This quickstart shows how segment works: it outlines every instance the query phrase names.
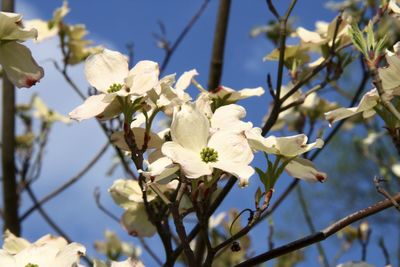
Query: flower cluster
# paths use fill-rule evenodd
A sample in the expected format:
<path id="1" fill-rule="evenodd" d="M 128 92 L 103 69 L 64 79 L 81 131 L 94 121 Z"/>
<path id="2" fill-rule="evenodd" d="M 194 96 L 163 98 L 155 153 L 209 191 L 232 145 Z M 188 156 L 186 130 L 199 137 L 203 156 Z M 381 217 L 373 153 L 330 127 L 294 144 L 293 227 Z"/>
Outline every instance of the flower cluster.
<path id="1" fill-rule="evenodd" d="M 177 187 L 177 180 L 187 179 L 205 182 L 216 182 L 227 175 L 235 176 L 242 187 L 246 186 L 255 171 L 251 164 L 256 150 L 274 155 L 285 162 L 285 170 L 292 176 L 310 181 L 324 181 L 327 175 L 317 170 L 311 161 L 298 157 L 311 149 L 322 147 L 323 143 L 319 138 L 315 143 L 307 144 L 307 137 L 303 135 L 284 137 L 272 136 L 265 138 L 261 135 L 261 129 L 254 127 L 252 123 L 244 121 L 246 110 L 235 102 L 243 99 L 264 94 L 263 88 L 247 88 L 237 91 L 223 85 L 209 91 L 204 89 L 194 78 L 199 74 L 194 69 L 184 73 L 176 80 L 174 74 L 160 78 L 158 63 L 149 60 L 139 61 L 132 69 L 128 69 L 128 59 L 118 52 L 106 49 L 87 58 L 85 65 L 85 74 L 88 81 L 99 93 L 90 97 L 81 105 L 70 112 L 70 117 L 79 121 L 95 117 L 101 120 L 108 120 L 124 114 L 124 130 L 112 133 L 111 139 L 120 149 L 135 155 L 146 152 L 143 166 L 136 166 L 141 176 L 145 178 L 146 186 L 135 180 L 118 179 L 109 190 L 115 202 L 126 210 L 121 221 L 127 232 L 136 236 L 151 236 L 157 231 L 147 217 L 143 197 L 143 190 L 146 190 L 146 201 L 150 203 L 158 201 L 157 194 L 168 194 Z M 162 113 L 170 123 L 164 128 L 154 131 L 153 122 L 156 115 Z M 193 83 L 200 91 L 195 100 L 185 91 Z M 152 184 L 157 184 L 157 190 L 153 191 Z"/>

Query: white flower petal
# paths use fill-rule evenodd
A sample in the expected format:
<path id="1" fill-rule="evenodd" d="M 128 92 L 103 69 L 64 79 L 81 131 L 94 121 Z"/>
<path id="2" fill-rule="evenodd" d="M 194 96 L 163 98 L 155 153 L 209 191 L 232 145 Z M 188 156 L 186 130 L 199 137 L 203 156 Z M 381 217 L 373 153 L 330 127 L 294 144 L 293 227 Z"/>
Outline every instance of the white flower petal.
<path id="1" fill-rule="evenodd" d="M 16 254 L 26 248 L 30 246 L 30 243 L 26 240 L 22 238 L 20 238 L 14 235 L 8 230 L 6 230 L 4 234 L 4 238 L 3 249 L 9 253 L 12 254 Z M 0 266 L 4 266 L 2 265 L 0 265 Z"/>
<path id="2" fill-rule="evenodd" d="M 111 103 L 114 99 L 108 97 L 107 98 L 105 94 L 102 94 L 98 95 L 94 95 L 87 98 L 83 104 L 79 106 L 69 113 L 69 115 L 71 118 L 79 121 L 95 117 L 99 115 L 106 110 Z"/>
<path id="3" fill-rule="evenodd" d="M 143 193 L 137 180 L 116 179 L 113 184 L 108 190 L 115 203 L 125 209 L 131 209 L 137 206 L 137 203 L 143 202 Z M 156 197 L 152 191 L 148 191 L 148 200 L 151 201 Z"/>
<path id="4" fill-rule="evenodd" d="M 250 146 L 246 138 L 243 134 L 230 131 L 219 131 L 212 135 L 209 141 L 207 146 L 215 149 L 218 153 L 218 162 L 229 162 L 233 164 L 246 165 L 252 161 L 254 157 Z"/>
<path id="5" fill-rule="evenodd" d="M 15 13 L 4 12 L 0 12 L 0 40 L 9 41 L 25 41 L 29 39 L 33 39 L 37 37 L 37 33 L 36 29 L 30 28 L 31 29 L 22 27 L 22 15 Z"/>
<path id="6" fill-rule="evenodd" d="M 197 152 L 197 153 L 185 148 L 178 144 L 174 142 L 166 142 L 162 147 L 162 153 L 168 157 L 174 162 L 180 164 L 181 168 L 185 175 L 189 178 L 198 178 L 204 175 L 210 175 L 212 172 L 212 168 L 206 163 L 201 160 L 200 151 Z"/>
<path id="7" fill-rule="evenodd" d="M 222 98 L 227 95 L 229 94 L 228 101 L 229 102 L 234 102 L 254 96 L 259 96 L 263 95 L 265 91 L 262 87 L 252 88 L 245 88 L 238 91 L 235 90 L 231 88 L 224 86 L 219 86 L 217 89 L 211 92 L 211 97 L 215 97 Z"/>
<path id="8" fill-rule="evenodd" d="M 83 245 L 76 243 L 72 243 L 70 244 L 69 244 L 65 247 L 58 253 L 57 254 L 55 261 L 54 261 L 52 266 L 66 267 L 70 267 L 74 265 L 79 263 L 79 260 L 80 256 L 85 255 L 86 251 L 85 247 Z"/>
<path id="9" fill-rule="evenodd" d="M 247 186 L 249 182 L 248 183 L 249 178 L 253 175 L 255 171 L 254 170 L 251 166 L 247 165 L 241 165 L 224 161 L 219 161 L 217 162 L 212 164 L 213 167 L 224 171 L 233 175 L 239 179 L 239 184 L 242 188 L 243 187 Z"/>
<path id="10" fill-rule="evenodd" d="M 130 70 L 128 75 L 125 80 L 125 82 L 130 91 L 129 93 L 132 94 L 141 96 L 157 86 L 159 82 L 158 78 L 159 74 L 159 67 L 157 63 L 149 60 L 143 60 L 145 61 L 140 61 Z"/>
<path id="11" fill-rule="evenodd" d="M 317 32 L 313 32 L 306 29 L 302 27 L 298 27 L 300 28 L 297 28 L 296 32 L 298 36 L 302 41 L 306 43 L 319 44 L 326 42 L 326 40 L 322 38 L 321 37 Z"/>
<path id="12" fill-rule="evenodd" d="M 44 76 L 44 72 L 43 68 L 39 66 L 33 58 L 31 52 L 28 48 L 23 45 L 13 41 L 9 41 L 4 43 L 0 45 L 0 63 L 2 66 L 9 79 L 15 86 L 19 88 L 24 87 L 30 87 L 34 85 Z"/>
<path id="13" fill-rule="evenodd" d="M 129 234 L 133 236 L 146 237 L 151 237 L 156 233 L 156 229 L 149 219 L 145 209 L 144 204 L 139 204 L 136 209 L 132 210 L 127 210 L 123 215 L 121 219 L 121 223 L 123 227 Z"/>
<path id="14" fill-rule="evenodd" d="M 388 5 L 388 9 L 392 11 L 397 14 L 400 14 L 400 7 L 397 5 L 396 0 L 390 0 Z"/>
<path id="15" fill-rule="evenodd" d="M 240 120 L 246 116 L 246 110 L 241 106 L 234 104 L 222 106 L 216 110 L 211 118 L 211 127 L 215 130 L 224 130 L 239 131 L 243 131 L 251 128 L 253 124 L 244 122 Z"/>
<path id="16" fill-rule="evenodd" d="M 180 111 L 174 113 L 173 120 L 171 126 L 171 136 L 173 141 L 179 144 L 186 149 L 190 149 L 196 153 L 200 153 L 201 149 L 206 148 L 207 141 L 209 134 L 209 122 L 206 116 L 191 104 L 184 104 Z"/>
<path id="17" fill-rule="evenodd" d="M 14 267 L 18 267 L 14 259 L 11 254 L 8 253 L 4 250 L 0 250 L 0 266 Z"/>
<path id="18" fill-rule="evenodd" d="M 285 169 L 288 174 L 293 177 L 305 180 L 309 182 L 324 182 L 327 178 L 327 177 L 326 173 L 321 172 L 316 169 L 314 164 L 310 161 L 306 159 L 302 158 L 295 158 L 289 162 Z"/>
<path id="19" fill-rule="evenodd" d="M 191 81 L 193 77 L 198 75 L 198 72 L 194 69 L 192 69 L 192 70 L 184 72 L 179 78 L 175 85 L 175 89 L 177 90 L 178 94 L 183 93 L 183 91 L 187 89 L 191 83 Z"/>
<path id="20" fill-rule="evenodd" d="M 49 30 L 49 25 L 48 21 L 46 21 L 38 19 L 34 19 L 34 20 L 25 21 L 24 24 L 27 28 L 32 28 L 36 29 L 38 34 L 36 39 L 35 42 L 41 42 L 46 39 L 56 36 L 58 33 L 58 27 L 54 27 L 50 29 Z"/>
<path id="21" fill-rule="evenodd" d="M 359 113 L 364 112 L 371 110 L 377 105 L 379 98 L 378 92 L 374 89 L 365 94 L 360 101 L 359 105 L 355 107 L 349 108 L 339 108 L 325 113 L 325 117 L 330 123 L 331 124 L 339 120 L 350 117 Z"/>
<path id="22" fill-rule="evenodd" d="M 127 76 L 129 71 L 128 66 L 128 61 L 127 57 L 116 51 L 105 49 L 101 52 L 88 57 L 85 63 L 85 74 L 87 79 L 91 86 L 95 87 L 99 91 L 106 93 L 112 84 L 119 84 L 123 85 L 124 81 Z"/>

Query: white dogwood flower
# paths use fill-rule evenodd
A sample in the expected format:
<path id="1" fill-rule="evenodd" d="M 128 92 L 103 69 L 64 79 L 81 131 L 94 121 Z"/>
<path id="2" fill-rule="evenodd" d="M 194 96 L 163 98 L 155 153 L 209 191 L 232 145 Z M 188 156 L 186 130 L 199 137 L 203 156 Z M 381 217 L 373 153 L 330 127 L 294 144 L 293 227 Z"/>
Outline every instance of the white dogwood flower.
<path id="1" fill-rule="evenodd" d="M 26 29 L 22 27 L 22 17 L 20 14 L 4 12 L 0 12 L 0 64 L 11 82 L 18 88 L 25 87 L 30 87 L 34 85 L 44 76 L 44 72 L 43 68 L 39 66 L 33 58 L 30 49 L 19 43 L 30 39 L 34 39 L 37 37 L 37 33 L 36 29 Z"/>
<path id="2" fill-rule="evenodd" d="M 16 237 L 9 232 L 6 232 L 3 247 L 0 251 L 0 266 L 10 267 L 69 267 L 79 266 L 79 257 L 85 254 L 85 247 L 77 243 L 68 244 L 64 238 L 47 235 L 41 238 L 32 244 L 24 239 Z"/>
<path id="3" fill-rule="evenodd" d="M 306 135 L 302 134 L 292 136 L 284 137 L 280 137 L 270 136 L 266 138 L 261 135 L 262 130 L 259 128 L 253 128 L 245 132 L 246 137 L 247 137 L 252 148 L 259 151 L 263 151 L 267 153 L 279 155 L 290 158 L 291 157 L 295 157 L 302 154 L 307 152 L 315 148 L 321 148 L 324 143 L 322 139 L 318 139 L 313 143 L 307 144 L 308 138 Z"/>
<path id="4" fill-rule="evenodd" d="M 210 135 L 210 123 L 206 116 L 201 112 L 195 108 L 194 104 L 189 103 L 183 105 L 180 111 L 175 112 L 171 126 L 171 133 L 172 141 L 164 143 L 162 147 L 162 153 L 168 157 L 174 162 L 179 164 L 185 175 L 189 178 L 199 178 L 205 175 L 212 175 L 214 168 L 222 170 L 235 176 L 240 179 L 241 184 L 246 184 L 250 176 L 254 173 L 254 169 L 249 165 L 253 158 L 253 154 L 249 145 L 245 137 L 238 128 L 237 131 L 229 130 L 221 130 Z"/>
<path id="5" fill-rule="evenodd" d="M 255 150 L 259 151 L 263 151 L 269 154 L 273 154 L 285 157 L 291 159 L 289 163 L 286 165 L 285 169 L 288 174 L 294 177 L 308 181 L 315 182 L 317 181 L 322 182 L 326 180 L 327 176 L 326 174 L 317 170 L 312 162 L 306 159 L 300 158 L 298 156 L 307 152 L 315 148 L 321 148 L 324 143 L 322 139 L 318 139 L 313 143 L 307 144 L 308 137 L 303 134 L 285 137 L 280 137 L 270 136 L 266 138 L 262 136 L 260 128 L 253 128 L 246 131 L 245 134 L 251 147 Z"/>
<path id="6" fill-rule="evenodd" d="M 70 117 L 79 121 L 94 117 L 105 120 L 116 116 L 122 112 L 122 108 L 117 97 L 128 97 L 135 98 L 143 96 L 158 84 L 159 67 L 156 62 L 146 60 L 140 61 L 129 71 L 127 57 L 118 52 L 106 49 L 101 52 L 93 55 L 86 60 L 85 67 L 85 75 L 89 83 L 101 93 L 98 95 L 91 96 L 81 105 L 76 108 L 70 113 Z"/>

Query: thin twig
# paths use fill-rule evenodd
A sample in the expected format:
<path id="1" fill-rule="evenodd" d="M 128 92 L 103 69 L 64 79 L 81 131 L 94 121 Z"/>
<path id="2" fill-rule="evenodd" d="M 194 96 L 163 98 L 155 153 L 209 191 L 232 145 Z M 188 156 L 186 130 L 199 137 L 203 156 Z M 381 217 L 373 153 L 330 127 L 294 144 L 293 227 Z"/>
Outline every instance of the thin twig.
<path id="1" fill-rule="evenodd" d="M 302 211 L 310 231 L 312 234 L 316 232 L 316 230 L 310 214 L 307 205 L 306 200 L 302 191 L 301 186 L 298 186 L 297 189 L 298 197 Z M 324 267 L 329 267 L 330 265 L 327 258 L 325 251 L 322 246 L 323 245 L 319 242 L 316 244 L 318 252 Z"/>
<path id="2" fill-rule="evenodd" d="M 120 219 L 110 211 L 102 205 L 102 204 L 100 200 L 101 196 L 100 189 L 97 187 L 96 187 L 93 193 L 93 195 L 95 199 L 96 206 L 105 214 L 110 218 L 117 222 L 118 223 L 120 223 Z"/>
<path id="3" fill-rule="evenodd" d="M 380 237 L 379 242 L 378 241 L 379 246 L 381 249 L 385 259 L 385 266 L 390 266 L 390 256 L 388 251 L 385 245 L 383 237 Z"/>
<path id="4" fill-rule="evenodd" d="M 205 10 L 210 0 L 205 0 L 199 9 L 194 15 L 189 22 L 184 28 L 175 41 L 172 46 L 167 49 L 165 57 L 162 63 L 161 62 L 160 73 L 161 75 L 165 70 L 173 54 L 177 49 L 177 48 L 182 41 L 183 41 L 185 37 L 192 28 L 196 22 L 201 16 Z"/>
<path id="5" fill-rule="evenodd" d="M 377 191 L 381 194 L 386 198 L 391 201 L 396 209 L 400 212 L 400 205 L 384 188 L 379 184 L 383 181 L 386 181 L 383 179 L 378 178 L 380 177 L 375 176 L 373 180 Z"/>
<path id="6" fill-rule="evenodd" d="M 106 151 L 109 145 L 108 141 L 100 150 L 90 162 L 88 162 L 84 168 L 75 175 L 69 179 L 64 184 L 60 186 L 55 190 L 47 195 L 35 204 L 25 212 L 23 214 L 20 218 L 21 222 L 29 216 L 35 209 L 44 204 L 61 193 L 72 185 L 85 175 L 94 165 Z"/>

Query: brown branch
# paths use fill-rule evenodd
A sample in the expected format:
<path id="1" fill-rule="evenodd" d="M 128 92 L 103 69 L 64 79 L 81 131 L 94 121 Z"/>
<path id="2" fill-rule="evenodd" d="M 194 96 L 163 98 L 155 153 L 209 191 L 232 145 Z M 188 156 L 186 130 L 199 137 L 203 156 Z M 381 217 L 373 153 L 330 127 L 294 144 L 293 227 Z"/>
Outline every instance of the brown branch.
<path id="1" fill-rule="evenodd" d="M 400 212 L 400 205 L 385 189 L 381 187 L 380 182 L 385 181 L 384 179 L 381 179 L 376 176 L 375 176 L 373 181 L 377 191 L 381 194 L 387 199 L 391 201 L 395 208 Z"/>
<path id="2" fill-rule="evenodd" d="M 188 261 L 188 266 L 193 267 L 197 266 L 194 253 L 190 246 L 190 242 L 186 233 L 184 223 L 183 225 L 182 220 L 179 213 L 179 208 L 177 202 L 174 202 L 169 205 L 170 210 L 173 218 L 177 233 L 180 239 L 183 250 Z"/>
<path id="3" fill-rule="evenodd" d="M 21 223 L 24 219 L 25 219 L 36 209 L 58 195 L 76 182 L 81 178 L 89 171 L 105 152 L 108 148 L 109 144 L 108 141 L 95 156 L 82 170 L 72 177 L 66 182 L 55 190 L 43 198 L 26 211 L 20 218 Z"/>
<path id="4" fill-rule="evenodd" d="M 228 25 L 231 2 L 231 0 L 220 0 L 219 11 L 218 11 L 216 27 L 214 35 L 212 54 L 210 66 L 209 78 L 208 83 L 208 90 L 211 91 L 218 87 L 220 84 L 222 73 L 224 57 L 225 44 Z"/>
<path id="5" fill-rule="evenodd" d="M 167 47 L 165 57 L 161 65 L 160 70 L 160 74 L 162 74 L 165 70 L 173 54 L 177 49 L 177 48 L 184 39 L 185 37 L 192 28 L 197 21 L 201 16 L 205 10 L 210 1 L 211 0 L 205 0 L 199 9 L 193 16 L 186 26 L 184 28 L 175 41 L 171 47 Z"/>
<path id="6" fill-rule="evenodd" d="M 120 223 L 120 219 L 110 211 L 103 206 L 100 200 L 101 195 L 100 190 L 98 187 L 96 187 L 93 193 L 93 195 L 95 199 L 96 206 L 106 215 L 113 220 L 119 224 Z"/>
<path id="7" fill-rule="evenodd" d="M 2 129 L 2 147 L 3 189 L 4 229 L 8 229 L 14 234 L 18 236 L 20 235 L 21 228 L 18 215 L 19 205 L 19 196 L 17 190 L 15 159 L 15 90 L 14 86 L 4 74 L 3 77 L 3 88 Z M 14 11 L 14 0 L 3 0 L 1 7 L 2 11 L 10 12 Z"/>
<path id="8" fill-rule="evenodd" d="M 349 225 L 355 222 L 377 213 L 382 211 L 393 206 L 393 203 L 389 200 L 386 200 L 375 203 L 375 204 L 351 214 L 332 224 L 326 228 L 319 232 L 305 237 L 258 255 L 239 264 L 234 267 L 254 266 L 275 258 L 300 249 L 306 247 L 310 245 L 324 240 Z M 400 201 L 400 193 L 398 193 L 393 197 L 396 201 Z"/>

